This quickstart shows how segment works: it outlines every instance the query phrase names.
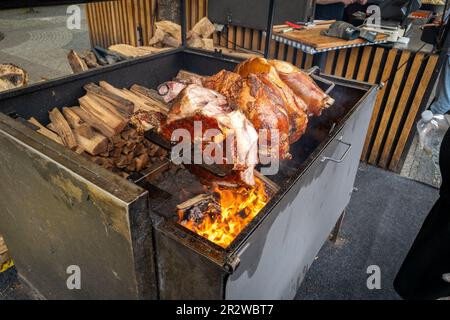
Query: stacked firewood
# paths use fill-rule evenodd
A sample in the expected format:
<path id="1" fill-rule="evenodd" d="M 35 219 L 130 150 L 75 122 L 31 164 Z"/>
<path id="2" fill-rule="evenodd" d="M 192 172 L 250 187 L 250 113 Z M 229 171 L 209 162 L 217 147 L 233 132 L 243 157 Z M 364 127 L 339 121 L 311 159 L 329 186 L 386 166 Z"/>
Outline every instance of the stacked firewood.
<path id="1" fill-rule="evenodd" d="M 168 50 L 170 48 L 160 48 L 148 46 L 133 46 L 126 44 L 114 44 L 116 45 L 112 45 L 107 49 L 109 50 L 127 58 L 132 58 L 144 56 L 153 54 Z"/>
<path id="2" fill-rule="evenodd" d="M 97 58 L 94 53 L 90 50 L 88 50 L 80 54 L 73 50 L 70 50 L 67 57 L 70 66 L 73 72 L 73 73 L 77 73 L 88 70 L 89 69 L 100 67 L 100 63 L 98 62 Z"/>
<path id="3" fill-rule="evenodd" d="M 144 137 L 144 132 L 159 127 L 160 123 L 167 115 L 168 107 L 159 98 L 158 94 L 152 90 L 135 84 L 129 89 L 119 89 L 104 81 L 100 81 L 99 85 L 92 83 L 85 85 L 86 95 L 78 99 L 80 106 L 64 107 L 60 110 L 55 108 L 49 112 L 50 123 L 45 127 L 34 118 L 30 118 L 29 122 L 36 126 L 38 132 L 88 158 L 94 162 L 125 177 L 131 173 L 144 170 L 153 163 L 161 160 L 167 156 L 167 151 L 153 144 Z"/>
<path id="4" fill-rule="evenodd" d="M 155 33 L 149 42 L 150 46 L 159 48 L 172 47 L 177 47 L 181 45 L 181 27 L 177 24 L 167 20 L 161 21 L 155 23 L 156 27 Z M 215 31 L 215 26 L 208 18 L 204 17 L 197 23 L 187 35 L 187 46 L 189 47 L 206 49 L 210 50 L 214 50 L 214 44 L 212 36 Z"/>

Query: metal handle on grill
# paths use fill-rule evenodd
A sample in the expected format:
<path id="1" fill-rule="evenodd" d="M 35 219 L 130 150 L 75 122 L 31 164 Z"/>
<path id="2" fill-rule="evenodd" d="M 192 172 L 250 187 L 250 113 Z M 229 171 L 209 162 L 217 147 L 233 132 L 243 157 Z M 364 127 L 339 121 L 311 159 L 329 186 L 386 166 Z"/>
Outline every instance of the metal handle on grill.
<path id="1" fill-rule="evenodd" d="M 322 82 L 328 85 L 328 87 L 324 93 L 328 95 L 332 90 L 335 86 L 335 83 L 322 77 L 320 77 L 320 68 L 316 66 L 314 66 L 307 71 L 307 74 L 312 78 L 317 81 Z"/>
<path id="2" fill-rule="evenodd" d="M 337 141 L 347 146 L 347 148 L 346 150 L 343 154 L 340 159 L 330 158 L 332 157 L 325 157 L 327 156 L 322 157 L 321 162 L 330 161 L 337 163 L 339 163 L 343 162 L 350 150 L 352 145 L 349 143 L 342 141 L 342 137 L 340 137 Z"/>

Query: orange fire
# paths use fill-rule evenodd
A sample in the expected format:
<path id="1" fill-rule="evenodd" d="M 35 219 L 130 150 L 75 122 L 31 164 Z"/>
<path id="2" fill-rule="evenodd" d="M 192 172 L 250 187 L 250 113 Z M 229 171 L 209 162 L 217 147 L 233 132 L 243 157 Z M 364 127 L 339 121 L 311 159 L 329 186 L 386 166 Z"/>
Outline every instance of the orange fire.
<path id="1" fill-rule="evenodd" d="M 207 212 L 199 223 L 192 220 L 184 220 L 183 213 L 179 211 L 179 218 L 178 222 L 190 230 L 213 242 L 222 247 L 226 248 L 244 228 L 262 209 L 270 199 L 270 197 L 266 189 L 265 183 L 256 177 L 256 183 L 254 187 L 241 187 L 237 188 L 215 187 L 214 192 L 218 197 L 221 213 Z"/>

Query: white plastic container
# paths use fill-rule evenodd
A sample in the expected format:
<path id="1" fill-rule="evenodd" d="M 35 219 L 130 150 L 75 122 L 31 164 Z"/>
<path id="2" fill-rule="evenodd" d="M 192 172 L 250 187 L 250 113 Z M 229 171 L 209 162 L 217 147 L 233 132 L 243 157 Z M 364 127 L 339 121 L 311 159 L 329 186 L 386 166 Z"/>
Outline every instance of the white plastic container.
<path id="1" fill-rule="evenodd" d="M 429 110 L 425 110 L 422 114 L 420 119 L 417 124 L 417 129 L 419 136 L 419 141 L 420 147 L 432 157 L 432 160 L 436 167 L 439 168 L 439 156 L 440 146 L 445 134 L 449 128 L 450 124 L 447 119 L 444 115 L 435 115 Z"/>

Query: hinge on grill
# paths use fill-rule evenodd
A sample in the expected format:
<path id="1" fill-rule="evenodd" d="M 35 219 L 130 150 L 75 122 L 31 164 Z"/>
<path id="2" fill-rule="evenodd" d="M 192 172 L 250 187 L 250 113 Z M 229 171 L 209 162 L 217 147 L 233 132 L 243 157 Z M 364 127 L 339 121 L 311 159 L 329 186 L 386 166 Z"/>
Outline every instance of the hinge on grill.
<path id="1" fill-rule="evenodd" d="M 231 274 L 234 272 L 240 263 L 240 258 L 236 256 L 230 256 L 226 261 L 224 267 L 225 271 Z"/>

